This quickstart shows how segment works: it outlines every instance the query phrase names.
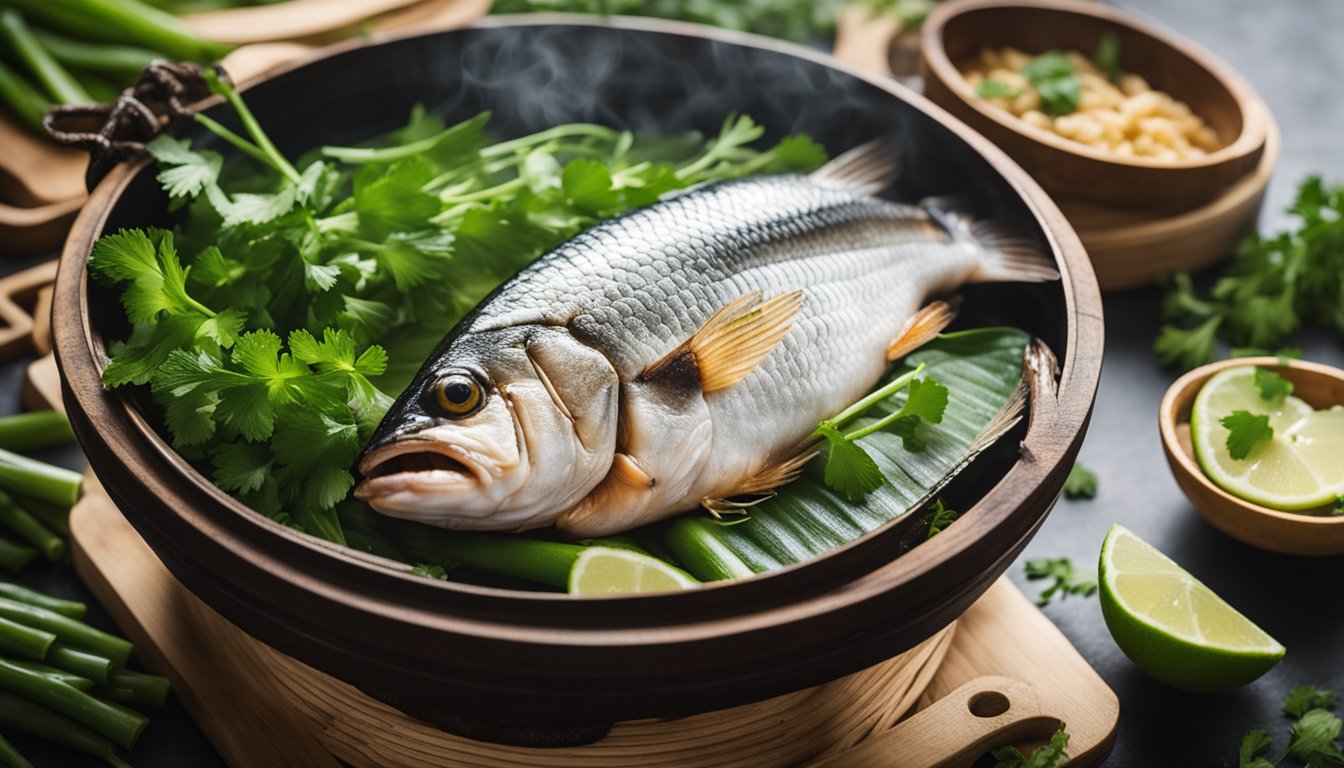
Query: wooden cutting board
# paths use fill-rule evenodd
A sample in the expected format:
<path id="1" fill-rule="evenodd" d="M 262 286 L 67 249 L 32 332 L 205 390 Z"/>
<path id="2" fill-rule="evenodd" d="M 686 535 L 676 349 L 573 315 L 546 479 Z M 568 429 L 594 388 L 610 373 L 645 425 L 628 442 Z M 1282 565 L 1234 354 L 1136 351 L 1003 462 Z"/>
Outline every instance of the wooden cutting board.
<path id="1" fill-rule="evenodd" d="M 968 766 L 989 749 L 1008 743 L 1037 745 L 1063 721 L 1070 735 L 1070 765 L 1097 765 L 1109 753 L 1120 711 L 1115 695 L 1054 626 L 1007 579 L 1001 579 L 950 629 L 898 658 L 833 683 L 753 705 L 678 720 L 617 723 L 607 737 L 589 746 L 541 749 L 478 742 L 439 731 L 258 642 L 221 618 L 175 581 L 105 495 L 89 492 L 71 513 L 75 569 L 130 638 L 149 667 L 172 678 L 178 696 L 228 763 L 234 766 L 371 766 L 516 766 L 759 765 L 874 766 Z M 782 749 L 779 741 L 790 737 L 811 750 Z"/>

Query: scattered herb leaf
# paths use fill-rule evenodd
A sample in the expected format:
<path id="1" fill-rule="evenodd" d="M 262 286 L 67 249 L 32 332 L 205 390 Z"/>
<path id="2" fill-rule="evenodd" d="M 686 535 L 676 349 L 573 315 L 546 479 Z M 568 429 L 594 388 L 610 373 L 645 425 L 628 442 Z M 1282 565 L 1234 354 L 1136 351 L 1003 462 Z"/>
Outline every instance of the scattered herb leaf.
<path id="1" fill-rule="evenodd" d="M 1274 433 L 1269 424 L 1269 417 L 1265 415 L 1256 415 L 1244 410 L 1236 410 L 1221 419 L 1220 424 L 1229 430 L 1226 445 L 1230 456 L 1238 460 L 1246 458 L 1254 448 L 1261 444 L 1272 440 Z"/>
<path id="2" fill-rule="evenodd" d="M 1094 499 L 1097 489 L 1098 481 L 1096 474 L 1084 467 L 1081 463 L 1075 462 L 1064 484 L 1063 493 L 1067 499 Z"/>
<path id="3" fill-rule="evenodd" d="M 1291 726 L 1286 755 L 1301 761 L 1309 768 L 1319 768 L 1319 766 L 1344 764 L 1344 757 L 1335 741 L 1344 729 L 1344 721 L 1325 709 L 1311 709 L 1303 714 L 1299 720 Z"/>
<path id="4" fill-rule="evenodd" d="M 822 422 L 817 431 L 827 442 L 828 452 L 824 473 L 824 482 L 851 502 L 861 501 L 865 496 L 880 487 L 885 479 L 880 469 L 872 458 L 864 449 L 827 422 Z"/>
<path id="5" fill-rule="evenodd" d="M 1033 750 L 1029 757 L 1025 756 L 1015 747 L 1010 746 L 997 749 L 992 752 L 992 757 L 996 760 L 995 768 L 1058 768 L 1067 758 L 1066 749 L 1069 737 L 1065 730 L 1065 724 L 1061 723 L 1050 739 L 1049 743 Z"/>
<path id="6" fill-rule="evenodd" d="M 1076 111 L 1081 95 L 1082 81 L 1076 69 L 1066 53 L 1059 50 L 1052 50 L 1035 57 L 1023 67 L 1021 73 L 1036 89 L 1041 99 L 1041 111 L 1048 115 L 1056 116 L 1070 114 Z"/>
<path id="7" fill-rule="evenodd" d="M 1123 73 L 1121 66 L 1121 43 L 1118 35 L 1112 31 L 1107 31 L 1102 34 L 1092 56 L 1092 63 L 1106 75 L 1110 82 L 1118 83 Z"/>
<path id="8" fill-rule="evenodd" d="M 1020 90 L 1000 80 L 986 79 L 980 82 L 976 90 L 977 96 L 981 98 L 998 98 L 1015 99 L 1022 94 Z"/>
<path id="9" fill-rule="evenodd" d="M 1272 745 L 1272 739 L 1266 731 L 1257 729 L 1248 733 L 1243 737 L 1239 751 L 1239 768 L 1274 768 L 1274 763 L 1265 756 Z"/>
<path id="10" fill-rule="evenodd" d="M 1090 596 L 1096 593 L 1098 586 L 1095 574 L 1077 569 L 1069 558 L 1044 558 L 1028 560 L 1025 565 L 1026 576 L 1030 581 L 1049 579 L 1053 582 L 1039 594 L 1038 606 L 1046 606 L 1057 593 L 1063 599 L 1069 595 Z"/>
<path id="11" fill-rule="evenodd" d="M 1303 685 L 1291 690 L 1283 705 L 1282 710 L 1285 715 L 1300 718 L 1312 709 L 1333 709 L 1336 702 L 1336 695 L 1332 690 L 1320 689 L 1313 685 Z"/>
<path id="12" fill-rule="evenodd" d="M 938 497 L 935 501 L 931 511 L 929 532 L 927 537 L 930 538 L 939 533 L 958 519 L 960 513 L 952 509 L 946 507 L 942 499 Z"/>
<path id="13" fill-rule="evenodd" d="M 1293 393 L 1294 385 L 1278 373 L 1268 369 L 1256 367 L 1254 374 L 1254 385 L 1259 392 L 1261 399 L 1271 402 L 1280 402 Z"/>

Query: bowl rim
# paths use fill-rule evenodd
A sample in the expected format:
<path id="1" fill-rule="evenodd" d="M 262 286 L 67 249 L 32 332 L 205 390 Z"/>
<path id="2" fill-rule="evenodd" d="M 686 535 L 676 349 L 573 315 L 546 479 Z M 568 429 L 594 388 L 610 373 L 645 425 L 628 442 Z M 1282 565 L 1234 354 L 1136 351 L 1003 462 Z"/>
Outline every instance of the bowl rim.
<path id="1" fill-rule="evenodd" d="M 137 478 L 137 490 L 162 493 L 161 502 L 175 501 L 173 519 L 221 545 L 215 556 L 264 570 L 268 583 L 416 634 L 447 632 L 462 639 L 502 641 L 512 649 L 576 649 L 601 645 L 608 654 L 685 647 L 703 652 L 787 628 L 798 645 L 814 632 L 873 625 L 887 593 L 927 585 L 944 610 L 964 610 L 1013 559 L 1045 519 L 1085 433 L 1098 386 L 1104 329 L 1099 289 L 1082 243 L 1049 197 L 1008 155 L 941 108 L 896 82 L 859 72 L 811 49 L 768 38 L 686 23 L 619 17 L 602 20 L 570 13 L 490 17 L 466 29 L 573 26 L 689 37 L 757 49 L 835 69 L 921 111 L 986 161 L 1034 219 L 1059 267 L 1064 306 L 1064 355 L 1057 369 L 1034 371 L 1037 382 L 1058 376 L 1057 395 L 1033 404 L 1021 455 L 1000 480 L 947 531 L 894 558 L 880 549 L 891 523 L 811 560 L 747 579 L 674 593 L 577 599 L 564 595 L 499 589 L 419 578 L 403 566 L 288 529 L 234 500 L 186 463 L 145 421 L 123 394 L 103 391 L 89 312 L 87 258 L 119 195 L 148 162 L 125 162 L 115 167 L 95 189 L 67 239 L 56 284 L 55 338 L 66 403 L 79 432 L 97 436 L 89 455 L 106 454 L 120 473 L 155 460 L 172 471 Z M 450 32 L 433 26 L 373 35 L 274 68 L 246 83 L 243 90 L 298 68 L 360 48 Z M 809 662 L 809 669 L 856 669 L 856 656 L 829 649 Z M 286 619 L 311 633 L 319 609 L 285 602 Z M 975 563 L 983 583 L 967 578 L 934 593 L 940 576 Z M 995 534 L 1002 542 L 988 559 L 975 546 Z M 899 630 L 908 633 L 937 629 L 924 618 Z M 876 638 L 863 637 L 864 661 L 874 662 Z M 780 682 L 760 685 L 781 692 L 798 687 Z M 255 599 L 281 601 L 286 595 L 248 595 Z M 144 534 L 149 522 L 131 519 Z M 887 644 L 881 658 L 900 650 Z M 262 605 L 280 611 L 278 601 Z M 777 656 L 793 649 L 770 649 Z"/>
<path id="2" fill-rule="evenodd" d="M 1157 23 L 1105 4 L 1075 0 L 953 0 L 937 5 L 920 30 L 923 56 L 932 72 L 948 90 L 980 116 L 1058 153 L 1125 168 L 1178 171 L 1210 168 L 1233 162 L 1259 151 L 1267 139 L 1270 116 L 1268 108 L 1252 86 L 1232 67 L 1199 43 Z M 956 18 L 988 10 L 1015 10 L 1039 10 L 1086 17 L 1129 29 L 1152 38 L 1204 69 L 1227 89 L 1241 117 L 1241 130 L 1235 139 L 1202 157 L 1172 161 L 1115 155 L 1066 138 L 1037 127 L 976 96 L 961 71 L 949 57 L 944 43 L 947 25 Z"/>
<path id="3" fill-rule="evenodd" d="M 1159 433 L 1168 456 L 1174 459 L 1173 473 L 1179 471 L 1195 481 L 1206 494 L 1287 526 L 1301 526 L 1324 528 L 1344 526 L 1344 516 L 1326 517 L 1270 508 L 1236 496 L 1216 485 L 1200 468 L 1194 456 L 1181 445 L 1177 431 L 1180 426 L 1189 424 L 1188 412 L 1201 387 L 1216 373 L 1235 367 L 1259 367 L 1272 368 L 1279 372 L 1287 370 L 1344 381 L 1344 370 L 1316 362 L 1265 356 L 1224 359 L 1204 365 L 1187 372 L 1170 385 L 1159 406 Z"/>

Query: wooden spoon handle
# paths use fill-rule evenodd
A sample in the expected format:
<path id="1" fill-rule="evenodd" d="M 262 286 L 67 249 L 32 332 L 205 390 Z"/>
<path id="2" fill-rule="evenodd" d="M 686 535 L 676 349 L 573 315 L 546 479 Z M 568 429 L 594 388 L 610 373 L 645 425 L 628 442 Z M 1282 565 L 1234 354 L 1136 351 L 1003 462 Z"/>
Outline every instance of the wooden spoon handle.
<path id="1" fill-rule="evenodd" d="M 885 77 L 892 76 L 889 56 L 892 44 L 903 29 L 903 25 L 893 17 L 876 12 L 870 5 L 856 4 L 843 9 L 837 19 L 836 39 L 832 55 L 841 62 L 860 71 Z"/>

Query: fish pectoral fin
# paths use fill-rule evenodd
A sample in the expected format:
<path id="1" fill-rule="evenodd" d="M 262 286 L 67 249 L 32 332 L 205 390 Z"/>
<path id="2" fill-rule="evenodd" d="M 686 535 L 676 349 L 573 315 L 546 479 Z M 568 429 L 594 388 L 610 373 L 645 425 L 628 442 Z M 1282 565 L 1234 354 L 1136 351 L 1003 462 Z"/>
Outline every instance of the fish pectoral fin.
<path id="1" fill-rule="evenodd" d="M 586 496 L 559 516 L 554 523 L 559 531 L 575 537 L 587 537 L 605 535 L 622 531 L 636 526 L 642 513 L 648 505 L 656 480 L 645 471 L 638 460 L 629 454 L 617 452 L 614 456 L 611 468 L 606 477 Z"/>
<path id="2" fill-rule="evenodd" d="M 886 361 L 893 361 L 903 357 L 936 337 L 956 317 L 956 311 L 947 301 L 934 301 L 911 316 L 902 329 L 886 348 Z"/>
<path id="3" fill-rule="evenodd" d="M 640 377 L 647 380 L 662 374 L 692 371 L 698 372 L 700 388 L 705 393 L 726 389 L 744 378 L 761 363 L 771 350 L 780 343 L 803 306 L 804 296 L 800 289 L 761 302 L 761 292 L 753 291 L 742 295 L 727 304 L 717 312 L 689 339 L 646 370 Z"/>

